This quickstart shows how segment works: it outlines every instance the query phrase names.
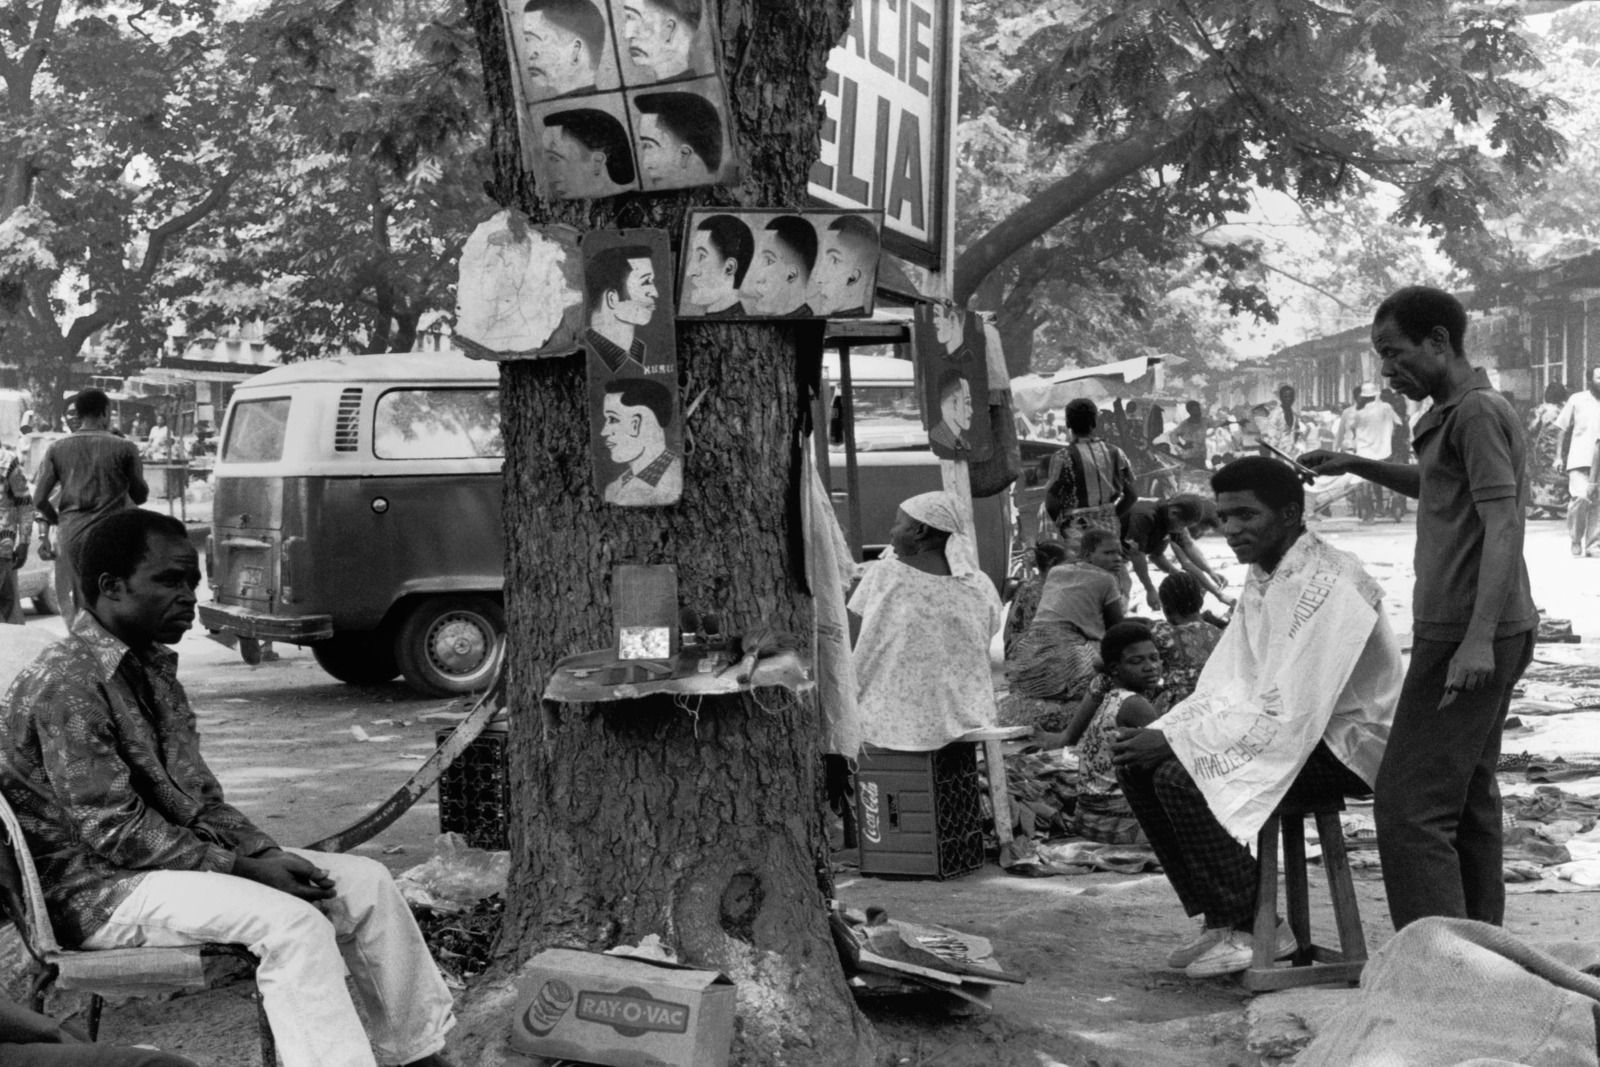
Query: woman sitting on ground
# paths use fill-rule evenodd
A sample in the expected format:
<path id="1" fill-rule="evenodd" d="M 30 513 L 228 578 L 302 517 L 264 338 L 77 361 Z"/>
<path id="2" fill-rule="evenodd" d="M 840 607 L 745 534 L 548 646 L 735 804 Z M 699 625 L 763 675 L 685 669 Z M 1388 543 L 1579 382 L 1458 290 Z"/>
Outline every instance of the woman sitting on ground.
<path id="1" fill-rule="evenodd" d="M 1031 725 L 1044 730 L 1061 730 L 1097 672 L 1100 642 L 1108 627 L 1122 620 L 1126 607 L 1115 576 L 1123 563 L 1119 536 L 1104 529 L 1089 529 L 1082 534 L 1081 560 L 1054 566 L 1045 579 L 1036 613 L 1005 664 L 1010 690 L 1004 719 L 1010 724 Z"/>
<path id="2" fill-rule="evenodd" d="M 1180 573 L 1169 576 L 1160 584 L 1159 595 L 1166 621 L 1151 625 L 1152 637 L 1164 665 L 1164 685 L 1154 702 L 1158 711 L 1164 712 L 1192 694 L 1202 669 L 1221 636 L 1222 630 L 1202 617 L 1204 590 L 1191 574 Z"/>
<path id="3" fill-rule="evenodd" d="M 1046 577 L 1055 566 L 1066 561 L 1068 557 L 1067 545 L 1059 540 L 1039 539 L 1033 549 L 1036 573 L 1021 584 L 1014 594 L 1007 614 L 1003 637 L 1004 655 L 1009 659 L 1036 612 Z"/>
<path id="4" fill-rule="evenodd" d="M 996 716 L 988 648 L 1001 616 L 1001 604 L 991 581 L 979 571 L 971 539 L 966 535 L 960 504 L 950 492 L 928 492 L 902 502 L 890 534 L 892 554 L 869 567 L 848 604 L 851 615 L 859 620 L 859 635 L 853 651 L 864 740 L 872 746 L 901 751 L 937 750 L 972 729 L 994 725 Z"/>
<path id="5" fill-rule="evenodd" d="M 1078 741 L 1079 791 L 1073 822 L 1076 835 L 1107 844 L 1132 844 L 1143 840 L 1139 825 L 1117 783 L 1111 759 L 1111 747 L 1119 727 L 1145 727 L 1160 716 L 1152 700 L 1162 684 L 1162 660 L 1154 642 L 1150 625 L 1141 620 L 1127 620 L 1109 627 L 1099 649 L 1112 685 L 1103 699 L 1086 714 L 1080 714 L 1067 730 L 1068 739 Z"/>

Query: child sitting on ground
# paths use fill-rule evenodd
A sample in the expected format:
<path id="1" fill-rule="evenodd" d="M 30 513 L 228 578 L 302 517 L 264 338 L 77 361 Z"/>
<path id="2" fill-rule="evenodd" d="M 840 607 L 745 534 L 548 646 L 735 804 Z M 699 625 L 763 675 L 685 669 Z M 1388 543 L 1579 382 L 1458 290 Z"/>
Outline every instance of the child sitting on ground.
<path id="1" fill-rule="evenodd" d="M 1134 619 L 1115 624 L 1107 630 L 1101 644 L 1101 657 L 1112 687 L 1088 716 L 1083 708 L 1067 731 L 1068 743 L 1079 737 L 1079 792 L 1074 819 L 1074 832 L 1088 839 L 1109 844 L 1142 843 L 1144 839 L 1138 823 L 1119 788 L 1113 768 L 1111 746 L 1119 727 L 1145 727 L 1160 716 L 1151 699 L 1162 686 L 1162 661 L 1148 623 Z"/>
<path id="2" fill-rule="evenodd" d="M 1221 630 L 1202 616 L 1205 593 L 1199 582 L 1186 572 L 1168 576 L 1157 590 L 1166 620 L 1151 626 L 1152 639 L 1164 665 L 1164 686 L 1151 701 L 1158 712 L 1163 713 L 1192 694 L 1203 667 L 1221 636 Z"/>

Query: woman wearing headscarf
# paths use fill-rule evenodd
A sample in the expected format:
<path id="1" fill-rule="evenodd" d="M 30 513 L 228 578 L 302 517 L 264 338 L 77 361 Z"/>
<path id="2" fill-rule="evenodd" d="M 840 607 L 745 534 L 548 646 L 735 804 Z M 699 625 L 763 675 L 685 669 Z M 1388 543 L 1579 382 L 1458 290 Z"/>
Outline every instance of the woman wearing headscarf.
<path id="1" fill-rule="evenodd" d="M 1532 512 L 1542 512 L 1546 518 L 1563 516 L 1568 503 L 1567 480 L 1562 447 L 1564 434 L 1557 421 L 1568 396 L 1565 386 L 1558 381 L 1551 381 L 1546 387 L 1543 403 L 1534 410 L 1528 426 L 1526 457 Z"/>
<path id="2" fill-rule="evenodd" d="M 1116 576 L 1122 569 L 1123 551 L 1118 534 L 1093 528 L 1083 533 L 1080 560 L 1055 566 L 1046 577 L 1037 608 L 1027 630 L 1007 659 L 1006 670 L 1010 691 L 1005 712 L 1006 722 L 1051 731 L 1063 730 L 1096 674 L 1099 661 L 1099 643 L 1108 627 L 1121 620 L 1127 607 Z"/>
<path id="3" fill-rule="evenodd" d="M 903 501 L 890 532 L 891 554 L 869 568 L 849 601 L 849 611 L 861 620 L 853 657 L 859 688 L 859 710 L 865 742 L 876 747 L 904 751 L 934 751 L 973 729 L 994 725 L 996 716 L 988 653 L 991 638 L 1000 622 L 1002 606 L 991 581 L 977 568 L 976 553 L 959 500 L 948 492 L 931 492 Z"/>

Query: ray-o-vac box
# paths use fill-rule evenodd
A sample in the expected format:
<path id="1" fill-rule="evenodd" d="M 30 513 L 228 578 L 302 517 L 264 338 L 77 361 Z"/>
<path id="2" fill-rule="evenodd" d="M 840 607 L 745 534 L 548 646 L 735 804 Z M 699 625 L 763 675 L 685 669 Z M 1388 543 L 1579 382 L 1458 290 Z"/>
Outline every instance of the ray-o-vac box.
<path id="1" fill-rule="evenodd" d="M 732 982 L 720 973 L 653 960 L 564 949 L 548 949 L 532 959 L 519 983 L 510 1041 L 515 1050 L 543 1057 L 570 1059 L 613 1067 L 726 1067 L 730 1056 L 737 994 Z"/>

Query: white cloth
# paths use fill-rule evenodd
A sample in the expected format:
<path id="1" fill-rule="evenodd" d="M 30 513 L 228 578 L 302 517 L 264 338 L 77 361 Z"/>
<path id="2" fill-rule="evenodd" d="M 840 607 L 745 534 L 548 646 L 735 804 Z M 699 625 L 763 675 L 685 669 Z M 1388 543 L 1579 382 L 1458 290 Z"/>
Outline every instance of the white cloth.
<path id="1" fill-rule="evenodd" d="M 1194 694 L 1169 712 L 1157 725 L 1200 789 L 1220 824 L 1237 840 L 1252 848 L 1260 827 L 1282 799 L 1319 741 L 1325 740 L 1334 755 L 1371 786 L 1381 762 L 1404 674 L 1399 646 L 1382 609 L 1382 590 L 1354 555 L 1332 547 L 1312 532 L 1303 533 L 1270 575 L 1253 564 L 1232 619 L 1201 673 Z"/>
<path id="2" fill-rule="evenodd" d="M 1291 457 L 1297 457 L 1309 449 L 1310 442 L 1320 437 L 1320 429 L 1303 411 L 1295 410 L 1295 424 L 1293 428 L 1288 427 L 1281 403 L 1274 403 L 1264 419 L 1259 420 L 1258 433 L 1261 440 Z"/>
<path id="3" fill-rule="evenodd" d="M 445 1033 L 453 1026 L 452 999 L 390 874 L 380 863 L 364 857 L 286 849 L 329 871 L 339 894 L 318 906 L 244 878 L 210 872 L 155 870 L 146 873 L 104 926 L 85 940 L 85 948 L 164 947 L 207 942 L 242 942 L 259 958 L 257 981 L 283 1067 L 364 1067 L 408 1063 L 443 1049 Z M 346 965 L 372 1030 L 370 1043 L 345 983 Z"/>
<path id="4" fill-rule="evenodd" d="M 871 564 L 848 605 L 863 621 L 853 657 L 859 685 L 859 710 L 865 742 L 878 747 L 904 751 L 925 751 L 940 748 L 970 730 L 994 725 L 997 717 L 988 654 L 990 637 L 998 625 L 1003 611 L 991 581 L 980 572 L 950 577 L 929 574 L 890 557 Z"/>
<path id="5" fill-rule="evenodd" d="M 1590 466 L 1596 442 L 1600 435 L 1600 402 L 1587 390 L 1582 390 L 1569 397 L 1555 423 L 1563 433 L 1570 429 L 1572 434 L 1566 460 L 1567 469 Z"/>
<path id="6" fill-rule="evenodd" d="M 841 530 L 828 493 L 815 466 L 812 448 L 802 449 L 807 487 L 801 501 L 807 576 L 813 599 L 813 661 L 816 670 L 817 696 L 821 712 L 823 752 L 855 759 L 860 752 L 862 735 L 857 699 L 858 686 L 851 652 L 845 592 L 854 578 L 855 566 L 848 542 Z"/>
<path id="7" fill-rule="evenodd" d="M 980 572 L 973 535 L 967 518 L 971 510 L 970 502 L 963 503 L 956 495 L 947 491 L 932 491 L 909 498 L 901 503 L 900 508 L 910 517 L 926 525 L 951 534 L 944 552 L 953 576 L 966 576 Z"/>

